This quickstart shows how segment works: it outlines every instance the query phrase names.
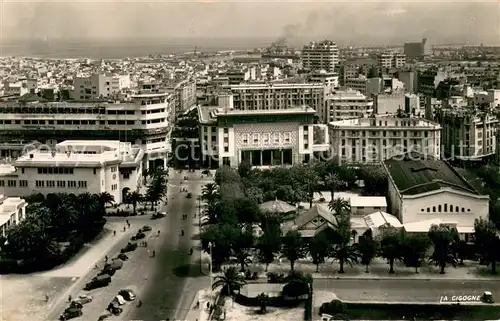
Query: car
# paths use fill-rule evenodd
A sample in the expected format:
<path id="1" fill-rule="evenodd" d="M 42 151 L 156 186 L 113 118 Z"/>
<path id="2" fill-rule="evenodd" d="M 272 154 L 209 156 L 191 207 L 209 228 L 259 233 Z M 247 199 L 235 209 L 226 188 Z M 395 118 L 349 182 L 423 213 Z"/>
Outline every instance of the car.
<path id="1" fill-rule="evenodd" d="M 83 314 L 82 310 L 78 308 L 73 307 L 69 307 L 71 308 L 66 309 L 60 317 L 59 319 L 62 321 L 68 320 L 82 316 Z"/>
<path id="2" fill-rule="evenodd" d="M 152 227 L 148 225 L 146 225 L 142 227 L 141 230 L 143 232 L 151 231 L 152 229 Z"/>
<path id="3" fill-rule="evenodd" d="M 121 314 L 123 311 L 123 310 L 119 305 L 117 302 L 113 301 L 108 305 L 107 310 L 108 311 L 117 316 Z"/>
<path id="4" fill-rule="evenodd" d="M 494 301 L 492 293 L 489 291 L 485 291 L 483 294 L 482 299 L 481 297 L 482 302 L 487 303 L 494 303 Z"/>
<path id="5" fill-rule="evenodd" d="M 75 300 L 72 302 L 76 302 L 82 305 L 88 304 L 88 303 L 92 302 L 93 298 L 93 297 L 89 295 L 84 294 L 82 295 L 81 295 Z"/>
<path id="6" fill-rule="evenodd" d="M 144 238 L 147 236 L 140 230 L 139 230 L 136 235 L 132 237 L 132 240 L 139 240 Z"/>
<path id="7" fill-rule="evenodd" d="M 119 259 L 123 261 L 127 261 L 129 258 L 126 254 L 122 253 L 121 253 L 116 257 Z"/>
<path id="8" fill-rule="evenodd" d="M 136 299 L 136 296 L 132 289 L 123 289 L 121 290 L 120 290 L 118 294 L 122 296 L 125 300 L 130 301 L 132 301 Z"/>
<path id="9" fill-rule="evenodd" d="M 166 212 L 159 212 L 154 214 L 153 214 L 151 219 L 153 220 L 165 217 L 166 216 Z"/>
<path id="10" fill-rule="evenodd" d="M 121 249 L 121 253 L 131 252 L 135 250 L 137 247 L 137 243 L 133 243 L 129 242 L 126 247 L 125 247 Z"/>
<path id="11" fill-rule="evenodd" d="M 186 198 L 192 198 L 192 194 L 190 193 L 189 192 L 186 196 Z"/>

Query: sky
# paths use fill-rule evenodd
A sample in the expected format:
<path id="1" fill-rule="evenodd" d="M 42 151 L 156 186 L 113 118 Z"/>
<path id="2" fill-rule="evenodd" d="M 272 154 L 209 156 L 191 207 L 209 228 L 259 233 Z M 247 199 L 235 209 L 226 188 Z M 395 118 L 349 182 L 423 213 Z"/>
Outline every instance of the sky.
<path id="1" fill-rule="evenodd" d="M 297 1 L 277 0 L 273 1 L 243 0 L 234 1 L 212 0 L 188 1 L 124 1 L 46 1 L 0 0 L 0 35 L 4 41 L 19 39 L 103 39 L 158 38 L 284 38 L 291 44 L 308 39 L 312 40 L 329 39 L 345 45 L 372 44 L 394 44 L 419 40 L 426 36 L 431 44 L 458 43 L 470 42 L 474 44 L 500 44 L 500 1 L 490 1 L 406 1 L 381 2 L 373 1 L 321 1 L 307 0 Z"/>

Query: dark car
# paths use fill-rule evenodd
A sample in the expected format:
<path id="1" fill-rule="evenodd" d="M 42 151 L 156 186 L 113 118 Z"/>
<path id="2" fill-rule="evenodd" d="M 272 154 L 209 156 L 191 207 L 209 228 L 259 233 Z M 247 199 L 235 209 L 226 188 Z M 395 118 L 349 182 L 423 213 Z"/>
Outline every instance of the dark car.
<path id="1" fill-rule="evenodd" d="M 134 292 L 130 289 L 121 289 L 118 294 L 122 296 L 125 300 L 130 301 L 132 301 L 136 299 L 136 296 Z"/>
<path id="2" fill-rule="evenodd" d="M 127 261 L 129 258 L 126 254 L 122 253 L 121 253 L 116 257 L 119 259 L 123 261 Z"/>
<path id="3" fill-rule="evenodd" d="M 154 214 L 153 214 L 151 219 L 158 219 L 162 218 L 166 216 L 166 212 L 159 212 Z"/>
<path id="4" fill-rule="evenodd" d="M 67 320 L 68 320 L 82 316 L 83 314 L 82 310 L 78 308 L 73 307 L 69 307 L 71 308 L 66 309 L 60 317 L 59 319 L 62 321 Z"/>
<path id="5" fill-rule="evenodd" d="M 148 225 L 143 226 L 140 230 L 141 231 L 143 232 L 152 231 L 152 227 Z"/>
<path id="6" fill-rule="evenodd" d="M 121 253 L 131 252 L 135 250 L 137 247 L 137 243 L 133 243 L 129 242 L 126 247 L 125 247 L 121 249 Z"/>
<path id="7" fill-rule="evenodd" d="M 83 294 L 85 295 L 81 295 L 71 303 L 74 304 L 80 304 L 80 308 L 84 307 L 82 306 L 91 302 L 92 302 L 93 298 L 92 296 Z"/>
<path id="8" fill-rule="evenodd" d="M 146 235 L 140 230 L 139 230 L 136 235 L 132 237 L 132 240 L 139 240 L 145 238 Z"/>
<path id="9" fill-rule="evenodd" d="M 186 198 L 192 198 L 192 194 L 190 193 L 189 192 L 186 196 Z"/>
<path id="10" fill-rule="evenodd" d="M 112 302 L 108 305 L 107 309 L 108 311 L 117 316 L 121 314 L 123 311 L 124 310 L 120 307 L 119 307 L 118 303 L 114 302 Z"/>
<path id="11" fill-rule="evenodd" d="M 86 285 L 84 289 L 88 291 L 98 288 L 104 287 L 110 284 L 111 282 L 111 276 L 107 274 L 102 274 L 104 275 L 100 275 L 94 278 L 88 283 Z"/>

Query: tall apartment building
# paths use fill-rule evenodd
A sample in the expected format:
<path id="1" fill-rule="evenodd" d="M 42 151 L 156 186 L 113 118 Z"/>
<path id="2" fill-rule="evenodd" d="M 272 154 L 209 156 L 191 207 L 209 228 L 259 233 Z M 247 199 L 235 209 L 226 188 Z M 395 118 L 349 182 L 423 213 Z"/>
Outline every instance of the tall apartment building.
<path id="1" fill-rule="evenodd" d="M 329 40 L 325 40 L 320 42 L 311 42 L 308 44 L 304 45 L 302 52 L 302 60 L 303 68 L 307 70 L 314 71 L 324 70 L 328 72 L 333 72 L 337 71 L 338 66 L 339 62 L 339 51 L 338 47 L 335 42 Z"/>
<path id="2" fill-rule="evenodd" d="M 372 69 L 375 67 L 377 63 L 375 59 L 369 58 L 359 58 L 355 59 L 351 59 L 341 62 L 340 67 L 340 85 L 345 86 L 346 79 L 353 78 L 357 78 L 361 76 L 367 77 Z"/>
<path id="3" fill-rule="evenodd" d="M 404 44 L 404 53 L 408 59 L 424 60 L 425 56 L 429 54 L 430 48 L 429 50 L 429 46 L 427 43 L 427 39 L 423 38 L 421 42 L 407 43 Z"/>
<path id="4" fill-rule="evenodd" d="M 343 91 L 336 91 L 326 96 L 325 101 L 324 108 L 321 113 L 318 113 L 322 122 L 327 123 L 339 120 L 357 118 L 369 117 L 373 112 L 373 100 L 357 91 L 353 90 L 345 90 Z"/>
<path id="5" fill-rule="evenodd" d="M 118 140 L 142 146 L 147 154 L 148 167 L 166 166 L 166 161 L 170 146 L 169 142 L 172 125 L 172 116 L 174 109 L 172 94 L 143 89 L 131 97 L 131 101 L 113 103 L 97 102 L 76 103 L 60 102 L 43 103 L 39 102 L 22 103 L 18 102 L 10 102 L 0 103 L 0 136 L 2 143 L 0 147 L 2 157 L 16 158 L 25 151 L 29 142 L 36 141 L 49 145 L 69 139 L 78 140 Z M 152 85 L 143 84 L 144 88 Z"/>
<path id="6" fill-rule="evenodd" d="M 363 118 L 337 121 L 329 123 L 329 132 L 333 155 L 337 155 L 339 164 L 343 163 L 358 164 L 379 164 L 380 162 L 405 152 L 418 152 L 424 155 L 428 155 L 439 159 L 440 155 L 440 146 L 441 126 L 437 123 L 421 119 L 389 117 Z"/>
<path id="7" fill-rule="evenodd" d="M 74 77 L 73 82 L 74 89 L 73 92 L 73 99 L 78 100 L 91 100 L 99 98 L 113 97 L 114 94 L 120 93 L 123 89 L 130 88 L 131 84 L 130 77 L 129 75 L 111 75 L 111 76 L 100 74 L 91 74 L 89 75 L 78 75 Z"/>
<path id="8" fill-rule="evenodd" d="M 377 65 L 381 71 L 382 70 L 393 68 L 403 68 L 406 62 L 406 57 L 405 55 L 401 53 L 391 52 L 384 52 L 377 55 Z"/>
<path id="9" fill-rule="evenodd" d="M 245 110 L 259 110 L 282 109 L 287 109 L 305 106 L 308 106 L 319 112 L 323 108 L 325 92 L 326 87 L 320 83 L 315 84 L 311 83 L 302 83 L 300 84 L 248 84 L 236 85 L 227 87 L 233 96 L 233 103 L 234 109 Z"/>
<path id="10" fill-rule="evenodd" d="M 495 155 L 496 149 L 496 128 L 499 121 L 492 113 L 484 112 L 472 107 L 460 107 L 452 108 L 441 108 L 437 110 L 437 117 L 442 127 L 442 138 L 444 151 L 444 155 L 448 158 L 453 158 L 465 160 L 477 160 L 487 156 Z"/>
<path id="11" fill-rule="evenodd" d="M 196 79 L 186 79 L 166 86 L 167 91 L 173 94 L 175 109 L 175 113 L 181 113 L 196 105 L 196 98 L 197 100 L 196 91 Z"/>
<path id="12" fill-rule="evenodd" d="M 448 77 L 448 73 L 444 71 L 432 70 L 428 70 L 418 73 L 418 91 L 426 96 L 436 97 L 436 90 L 440 82 L 444 80 Z"/>

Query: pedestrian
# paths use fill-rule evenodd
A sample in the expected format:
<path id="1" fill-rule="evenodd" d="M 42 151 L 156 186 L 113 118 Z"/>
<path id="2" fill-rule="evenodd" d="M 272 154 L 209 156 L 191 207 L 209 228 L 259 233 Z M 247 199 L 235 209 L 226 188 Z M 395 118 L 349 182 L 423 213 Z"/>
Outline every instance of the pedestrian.
<path id="1" fill-rule="evenodd" d="M 148 245 L 147 241 L 144 241 L 144 246 L 147 247 Z"/>
<path id="2" fill-rule="evenodd" d="M 155 251 L 154 250 L 152 251 L 153 257 L 155 257 Z"/>
<path id="3" fill-rule="evenodd" d="M 106 254 L 105 258 L 105 262 L 109 261 L 108 260 L 108 256 Z"/>
<path id="4" fill-rule="evenodd" d="M 45 302 L 48 302 L 49 300 L 49 296 L 47 293 L 45 296 Z"/>
<path id="5" fill-rule="evenodd" d="M 128 228 L 132 227 L 131 226 L 130 222 L 129 224 L 128 222 Z"/>
<path id="6" fill-rule="evenodd" d="M 70 294 L 68 297 L 68 302 L 72 302 L 72 297 Z"/>
<path id="7" fill-rule="evenodd" d="M 99 268 L 97 264 L 95 264 L 94 269 L 98 269 Z"/>
<path id="8" fill-rule="evenodd" d="M 136 306 L 141 307 L 142 305 L 142 301 L 140 300 L 138 300 L 138 305 Z"/>
<path id="9" fill-rule="evenodd" d="M 200 303 L 198 300 L 195 307 L 196 307 L 197 310 L 199 308 L 200 304 Z"/>
<path id="10" fill-rule="evenodd" d="M 126 224 L 129 225 L 130 225 L 130 224 L 129 220 L 126 220 Z"/>
<path id="11" fill-rule="evenodd" d="M 126 230 L 126 226 L 123 227 L 123 232 L 127 231 Z"/>
<path id="12" fill-rule="evenodd" d="M 160 230 L 157 231 L 157 236 L 160 236 Z"/>
<path id="13" fill-rule="evenodd" d="M 195 212 L 193 218 L 196 218 L 197 214 Z"/>
<path id="14" fill-rule="evenodd" d="M 206 304 L 207 309 L 210 309 L 210 302 L 207 302 L 207 306 Z"/>
<path id="15" fill-rule="evenodd" d="M 116 230 L 113 231 L 114 236 L 116 236 Z"/>

